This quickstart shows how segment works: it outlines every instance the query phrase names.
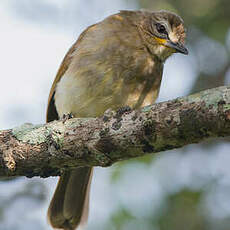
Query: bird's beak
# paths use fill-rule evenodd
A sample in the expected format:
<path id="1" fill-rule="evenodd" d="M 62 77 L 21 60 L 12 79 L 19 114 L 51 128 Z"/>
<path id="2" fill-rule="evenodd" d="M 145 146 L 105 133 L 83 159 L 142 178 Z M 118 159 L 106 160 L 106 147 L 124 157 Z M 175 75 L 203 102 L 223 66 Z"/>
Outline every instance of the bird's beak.
<path id="1" fill-rule="evenodd" d="M 169 40 L 164 44 L 164 45 L 171 48 L 175 49 L 175 51 L 183 54 L 188 55 L 188 51 L 186 47 L 183 45 L 179 43 L 175 43 Z"/>

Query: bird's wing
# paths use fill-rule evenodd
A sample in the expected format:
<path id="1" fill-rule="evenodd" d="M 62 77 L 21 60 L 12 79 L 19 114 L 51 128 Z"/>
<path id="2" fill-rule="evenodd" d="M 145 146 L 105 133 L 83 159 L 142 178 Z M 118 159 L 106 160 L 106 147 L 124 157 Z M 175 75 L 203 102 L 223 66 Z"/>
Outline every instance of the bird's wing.
<path id="1" fill-rule="evenodd" d="M 77 48 L 82 39 L 89 29 L 96 25 L 96 24 L 89 26 L 79 37 L 77 41 L 74 43 L 65 56 L 58 71 L 55 79 L 52 85 L 49 95 L 48 99 L 48 103 L 46 117 L 46 121 L 48 122 L 59 119 L 57 111 L 55 105 L 54 96 L 57 84 L 60 80 L 67 70 L 71 62 L 73 53 Z"/>

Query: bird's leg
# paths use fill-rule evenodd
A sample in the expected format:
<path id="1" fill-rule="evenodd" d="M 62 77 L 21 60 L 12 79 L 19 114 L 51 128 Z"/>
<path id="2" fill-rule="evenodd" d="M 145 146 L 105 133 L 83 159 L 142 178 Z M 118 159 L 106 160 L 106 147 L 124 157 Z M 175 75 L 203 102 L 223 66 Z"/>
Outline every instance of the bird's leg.
<path id="1" fill-rule="evenodd" d="M 122 116 L 124 113 L 129 112 L 132 110 L 130 106 L 126 105 L 127 106 L 124 106 L 120 108 L 115 112 L 117 112 L 117 116 Z"/>
<path id="2" fill-rule="evenodd" d="M 62 118 L 61 119 L 63 122 L 63 124 L 68 120 L 74 117 L 72 113 L 66 113 L 68 114 L 63 114 Z"/>

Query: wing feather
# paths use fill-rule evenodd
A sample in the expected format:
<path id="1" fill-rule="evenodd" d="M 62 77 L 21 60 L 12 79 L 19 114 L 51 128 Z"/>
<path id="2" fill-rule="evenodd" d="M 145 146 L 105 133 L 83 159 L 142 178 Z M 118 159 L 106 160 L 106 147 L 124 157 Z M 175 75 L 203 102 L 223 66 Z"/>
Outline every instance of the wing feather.
<path id="1" fill-rule="evenodd" d="M 54 98 L 56 87 L 57 84 L 60 80 L 67 70 L 71 62 L 73 53 L 77 48 L 84 36 L 90 28 L 94 27 L 96 24 L 89 26 L 79 37 L 77 41 L 74 43 L 65 56 L 58 71 L 55 79 L 52 85 L 49 95 L 48 99 L 48 103 L 46 117 L 46 121 L 48 122 L 59 119 L 57 110 L 56 109 Z"/>

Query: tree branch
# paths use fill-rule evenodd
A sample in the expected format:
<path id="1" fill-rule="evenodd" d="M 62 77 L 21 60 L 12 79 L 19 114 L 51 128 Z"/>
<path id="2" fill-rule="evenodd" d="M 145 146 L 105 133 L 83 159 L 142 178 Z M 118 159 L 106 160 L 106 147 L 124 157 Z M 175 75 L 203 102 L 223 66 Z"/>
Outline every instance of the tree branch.
<path id="1" fill-rule="evenodd" d="M 47 177 L 61 174 L 62 170 L 66 170 L 78 166 L 109 166 L 115 162 L 152 153 L 178 148 L 188 144 L 197 143 L 212 137 L 219 137 L 230 136 L 230 87 L 218 87 L 220 88 L 211 89 L 192 95 L 161 103 L 145 107 L 140 110 L 132 110 L 123 108 L 116 112 L 109 110 L 100 118 L 75 118 L 67 120 L 56 121 L 43 125 L 39 125 L 25 124 L 15 129 L 0 131 L 0 177 L 9 176 L 24 176 L 31 177 L 36 176 Z"/>

